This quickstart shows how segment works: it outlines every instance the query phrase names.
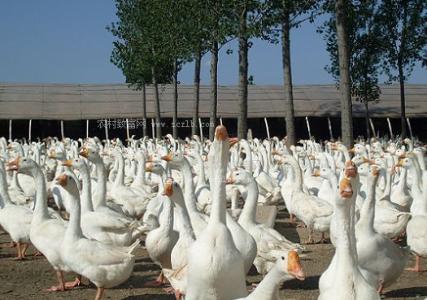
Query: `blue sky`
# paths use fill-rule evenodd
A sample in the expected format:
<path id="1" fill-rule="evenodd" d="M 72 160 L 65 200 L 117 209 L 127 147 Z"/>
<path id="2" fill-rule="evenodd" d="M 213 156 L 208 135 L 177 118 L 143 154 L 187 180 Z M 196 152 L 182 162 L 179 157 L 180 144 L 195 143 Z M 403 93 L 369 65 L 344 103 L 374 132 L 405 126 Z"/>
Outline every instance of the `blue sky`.
<path id="1" fill-rule="evenodd" d="M 63 83 L 123 83 L 124 78 L 120 70 L 110 63 L 109 59 L 112 47 L 113 36 L 104 28 L 116 19 L 114 0 L 76 0 L 70 1 L 46 0 L 40 1 L 6 0 L 0 2 L 0 82 Z M 333 82 L 331 76 L 323 69 L 329 60 L 322 37 L 316 33 L 316 24 L 306 24 L 291 33 L 293 78 L 295 84 L 320 84 Z M 250 69 L 249 74 L 254 76 L 255 84 L 282 84 L 280 46 L 256 40 L 250 51 Z M 230 55 L 225 54 L 225 50 L 230 48 L 235 49 L 237 43 L 232 43 L 223 48 L 220 54 L 219 73 L 219 83 L 225 85 L 237 84 L 238 80 L 237 51 Z M 191 84 L 193 80 L 193 64 L 187 64 L 180 74 L 180 83 Z M 409 82 L 414 83 L 427 83 L 426 70 L 416 67 Z M 209 55 L 205 55 L 202 66 L 202 83 L 209 83 Z"/>

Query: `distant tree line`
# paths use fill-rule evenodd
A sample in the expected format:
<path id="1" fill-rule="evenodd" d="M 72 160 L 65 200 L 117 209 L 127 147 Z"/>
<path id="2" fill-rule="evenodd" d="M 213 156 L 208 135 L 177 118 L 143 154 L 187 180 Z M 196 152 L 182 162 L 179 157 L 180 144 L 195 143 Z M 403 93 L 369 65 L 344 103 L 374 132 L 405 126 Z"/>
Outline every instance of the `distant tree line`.
<path id="1" fill-rule="evenodd" d="M 379 86 L 380 76 L 384 74 L 389 81 L 398 81 L 400 85 L 401 109 L 401 135 L 406 137 L 405 94 L 405 83 L 417 63 L 427 67 L 427 0 L 380 0 L 374 1 L 322 0 L 164 0 L 160 1 L 144 0 L 115 0 L 118 20 L 106 28 L 115 36 L 111 60 L 123 73 L 128 84 L 142 91 L 142 100 L 145 120 L 145 86 L 149 83 L 155 89 L 156 137 L 162 137 L 160 122 L 160 103 L 158 85 L 168 83 L 174 85 L 173 135 L 177 137 L 178 102 L 178 75 L 184 63 L 194 62 L 193 135 L 198 133 L 200 80 L 202 56 L 210 52 L 210 123 L 217 124 L 218 68 L 219 50 L 232 40 L 238 40 L 238 100 L 239 106 L 238 137 L 245 138 L 247 134 L 248 85 L 253 83 L 253 77 L 248 75 L 248 56 L 253 38 L 261 38 L 270 43 L 280 44 L 282 51 L 283 85 L 287 143 L 295 144 L 294 106 L 291 61 L 291 31 L 305 22 L 313 22 L 318 15 L 327 14 L 328 20 L 319 26 L 318 31 L 324 37 L 331 60 L 326 69 L 336 81 L 341 93 L 341 138 L 346 145 L 353 145 L 352 114 L 352 99 L 364 103 L 366 110 L 366 130 L 369 137 L 369 102 L 378 101 L 381 92 Z M 210 128 L 209 139 L 213 138 L 214 128 Z"/>

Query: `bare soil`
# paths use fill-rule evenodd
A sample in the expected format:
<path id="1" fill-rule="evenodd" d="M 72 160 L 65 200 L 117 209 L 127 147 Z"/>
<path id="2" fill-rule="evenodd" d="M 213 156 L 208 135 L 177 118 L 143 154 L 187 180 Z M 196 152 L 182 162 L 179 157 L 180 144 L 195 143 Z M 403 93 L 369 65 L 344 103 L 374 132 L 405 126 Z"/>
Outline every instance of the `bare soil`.
<path id="1" fill-rule="evenodd" d="M 96 291 L 94 286 L 85 281 L 87 285 L 63 292 L 47 292 L 43 290 L 57 283 L 54 272 L 44 257 L 31 255 L 36 251 L 31 246 L 27 252 L 28 256 L 25 261 L 14 261 L 13 259 L 16 254 L 16 248 L 9 248 L 10 237 L 0 229 L 0 299 L 93 299 Z M 305 281 L 292 280 L 284 283 L 281 292 L 283 299 L 316 299 L 319 293 L 318 288 L 319 277 L 327 267 L 335 251 L 331 244 L 316 244 L 314 245 L 306 245 L 307 253 L 302 262 L 306 275 Z M 161 288 L 147 288 L 143 286 L 147 281 L 155 279 L 159 272 L 159 267 L 150 260 L 146 251 L 141 247 L 137 253 L 137 258 L 133 274 L 125 284 L 106 291 L 105 299 L 125 299 L 129 300 L 144 299 L 154 299 L 159 300 L 174 299 L 174 295 L 169 295 Z M 417 273 L 405 271 L 396 283 L 386 289 L 383 299 L 424 299 L 427 295 L 427 272 Z M 280 210 L 278 216 L 275 227 L 292 241 L 299 241 L 300 236 L 304 242 L 306 238 L 306 229 L 298 228 L 290 224 L 287 215 L 284 210 Z M 253 268 L 247 278 L 248 284 L 258 282 L 261 278 Z M 427 259 L 422 260 L 423 269 L 427 271 Z M 73 274 L 66 274 L 66 280 L 73 281 Z M 411 257 L 407 267 L 414 265 L 414 257 Z M 316 236 L 318 241 L 320 236 Z"/>

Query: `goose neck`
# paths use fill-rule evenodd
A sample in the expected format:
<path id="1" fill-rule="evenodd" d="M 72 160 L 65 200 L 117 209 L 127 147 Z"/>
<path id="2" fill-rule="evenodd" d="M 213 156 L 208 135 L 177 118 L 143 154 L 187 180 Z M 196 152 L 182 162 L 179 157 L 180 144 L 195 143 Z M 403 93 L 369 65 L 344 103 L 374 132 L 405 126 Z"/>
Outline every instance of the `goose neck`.
<path id="1" fill-rule="evenodd" d="M 92 201 L 91 186 L 91 181 L 88 168 L 86 166 L 80 169 L 80 173 L 82 178 L 82 206 L 81 208 L 83 213 L 89 212 L 93 212 L 94 210 Z"/>
<path id="2" fill-rule="evenodd" d="M 38 166 L 34 168 L 33 168 L 31 172 L 32 177 L 34 178 L 36 189 L 36 194 L 35 205 L 34 209 L 33 220 L 38 220 L 47 219 L 49 218 L 48 213 L 47 198 L 45 178 L 39 166 Z"/>
<path id="3" fill-rule="evenodd" d="M 240 222 L 255 224 L 256 222 L 257 199 L 258 195 L 258 188 L 257 184 L 255 180 L 251 180 L 251 182 L 246 186 L 247 192 L 247 197 L 246 197 L 244 206 L 241 214 L 239 218 L 239 223 L 242 223 Z"/>
<path id="4" fill-rule="evenodd" d="M 93 203 L 93 207 L 96 209 L 98 207 L 107 205 L 106 204 L 106 192 L 107 188 L 106 185 L 107 183 L 106 170 L 102 160 L 100 160 L 95 162 L 95 166 L 97 177 L 97 183 L 96 181 L 97 188 L 97 192 L 92 199 Z"/>
<path id="5" fill-rule="evenodd" d="M 184 197 L 185 205 L 186 205 L 189 212 L 190 213 L 197 212 L 196 201 L 194 186 L 191 169 L 189 164 L 187 160 L 185 158 L 184 162 L 181 167 L 181 171 L 183 175 L 184 181 Z"/>
<path id="6" fill-rule="evenodd" d="M 283 272 L 279 271 L 275 265 L 267 274 L 252 293 L 250 296 L 254 299 L 275 299 L 274 297 L 278 292 L 278 290 L 283 282 L 287 280 L 291 276 L 286 276 Z"/>
<path id="7" fill-rule="evenodd" d="M 118 168 L 117 173 L 114 184 L 116 185 L 114 186 L 123 186 L 124 184 L 124 159 L 122 155 L 120 154 L 119 153 L 116 157 L 116 158 L 118 162 Z"/>
<path id="8" fill-rule="evenodd" d="M 78 239 L 83 238 L 83 235 L 81 227 L 81 211 L 80 200 L 78 195 L 78 191 L 75 192 L 77 193 L 68 193 L 69 200 L 70 204 L 70 218 L 69 223 L 67 227 L 65 235 L 65 239 L 70 240 L 74 240 Z"/>
<path id="9" fill-rule="evenodd" d="M 351 236 L 354 235 L 354 228 L 351 223 L 350 213 L 352 209 L 351 207 L 351 203 L 347 203 L 338 205 L 337 204 L 334 214 L 335 219 L 336 217 L 336 227 L 338 230 L 336 241 L 336 253 L 338 261 L 338 267 L 345 269 L 352 268 L 356 265 L 355 254 L 353 253 L 354 247 L 352 244 L 355 239 L 356 238 Z M 350 199 L 346 200 L 340 200 L 343 201 L 350 201 Z"/>
<path id="10" fill-rule="evenodd" d="M 377 181 L 376 177 L 375 179 L 368 180 L 367 192 L 367 196 L 364 202 L 360 212 L 360 218 L 358 222 L 357 226 L 366 232 L 370 232 L 370 233 L 374 232 L 374 228 L 375 206 L 375 188 Z"/>

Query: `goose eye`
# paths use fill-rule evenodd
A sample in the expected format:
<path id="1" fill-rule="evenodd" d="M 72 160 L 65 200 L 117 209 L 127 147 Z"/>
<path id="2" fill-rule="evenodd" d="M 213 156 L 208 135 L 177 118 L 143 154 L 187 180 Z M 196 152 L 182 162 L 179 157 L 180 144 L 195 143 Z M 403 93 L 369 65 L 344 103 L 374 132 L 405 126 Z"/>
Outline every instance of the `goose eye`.
<path id="1" fill-rule="evenodd" d="M 282 256 L 281 259 L 284 260 L 286 259 Z"/>

